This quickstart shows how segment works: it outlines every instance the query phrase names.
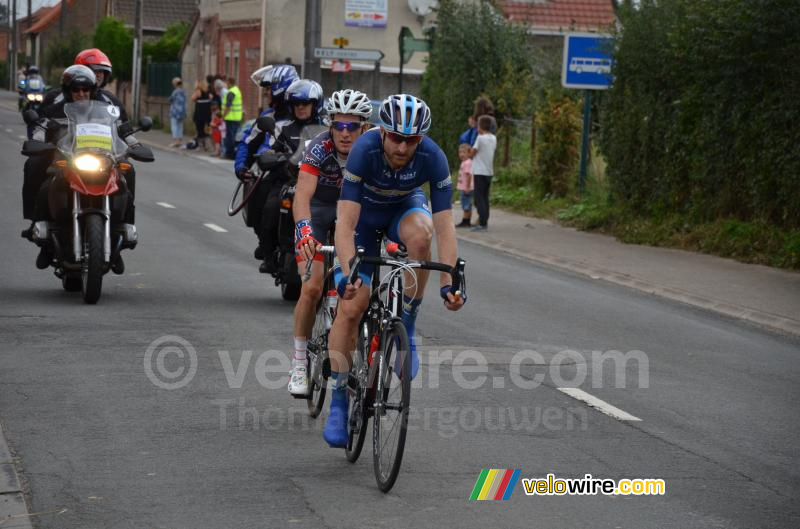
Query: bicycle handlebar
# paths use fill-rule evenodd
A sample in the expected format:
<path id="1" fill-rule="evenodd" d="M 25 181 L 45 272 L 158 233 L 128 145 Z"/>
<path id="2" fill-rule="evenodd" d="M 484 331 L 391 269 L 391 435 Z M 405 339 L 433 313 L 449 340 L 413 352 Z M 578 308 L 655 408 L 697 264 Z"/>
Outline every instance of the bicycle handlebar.
<path id="1" fill-rule="evenodd" d="M 386 257 L 382 256 L 366 256 L 363 248 L 359 247 L 351 264 L 351 269 L 347 281 L 353 285 L 358 278 L 358 274 L 361 264 L 367 264 L 379 266 L 409 266 L 409 267 L 442 272 L 450 274 L 452 282 L 451 283 L 450 293 L 457 297 L 461 297 L 466 298 L 465 294 L 466 284 L 464 272 L 466 262 L 463 258 L 458 258 L 455 265 L 451 266 L 443 263 L 421 260 L 410 260 L 404 255 L 391 256 Z"/>
<path id="2" fill-rule="evenodd" d="M 313 258 L 307 261 L 306 266 L 305 272 L 302 278 L 302 282 L 306 282 L 310 279 L 311 275 L 311 271 L 313 263 Z M 335 247 L 331 245 L 332 246 L 322 246 L 315 251 L 323 254 L 333 254 L 335 251 Z"/>

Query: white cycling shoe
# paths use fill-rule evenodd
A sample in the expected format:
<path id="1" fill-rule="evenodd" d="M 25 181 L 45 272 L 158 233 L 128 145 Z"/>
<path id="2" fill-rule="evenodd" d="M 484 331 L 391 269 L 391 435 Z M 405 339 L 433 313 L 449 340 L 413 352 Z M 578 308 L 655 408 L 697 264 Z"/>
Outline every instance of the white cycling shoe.
<path id="1" fill-rule="evenodd" d="M 308 376 L 305 362 L 298 362 L 293 365 L 292 371 L 290 373 L 290 380 L 288 386 L 288 390 L 291 395 L 295 397 L 306 397 L 308 394 Z"/>

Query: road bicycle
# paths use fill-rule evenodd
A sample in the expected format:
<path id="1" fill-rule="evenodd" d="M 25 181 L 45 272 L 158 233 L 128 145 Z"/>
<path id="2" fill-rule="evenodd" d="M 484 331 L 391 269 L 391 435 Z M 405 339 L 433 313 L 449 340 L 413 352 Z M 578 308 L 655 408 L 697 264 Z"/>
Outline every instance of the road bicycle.
<path id="1" fill-rule="evenodd" d="M 466 286 L 464 273 L 465 261 L 459 257 L 455 266 L 429 261 L 409 260 L 404 246 L 390 242 L 379 257 L 366 256 L 363 248 L 358 248 L 348 280 L 352 285 L 356 281 L 361 264 L 373 265 L 372 282 L 373 287 L 368 307 L 359 324 L 356 349 L 348 379 L 348 440 L 345 451 L 347 460 L 354 463 L 359 458 L 366 437 L 368 420 L 373 418 L 373 460 L 375 477 L 380 490 L 385 493 L 393 487 L 398 475 L 404 451 L 410 405 L 411 377 L 406 375 L 411 369 L 408 333 L 402 321 L 404 283 L 404 272 L 410 272 L 410 277 L 415 280 L 415 270 L 428 270 L 449 273 L 452 279 L 450 292 L 455 296 L 465 298 Z M 389 271 L 381 278 L 380 267 L 388 267 Z"/>
<path id="2" fill-rule="evenodd" d="M 336 311 L 338 299 L 336 288 L 333 279 L 334 256 L 335 250 L 334 246 L 322 246 L 316 251 L 324 256 L 324 275 L 322 293 L 317 303 L 315 321 L 307 346 L 309 388 L 307 399 L 309 414 L 312 418 L 316 418 L 322 410 L 327 390 L 327 383 L 331 372 L 328 351 L 328 335 L 331 328 Z M 308 260 L 302 282 L 310 280 L 313 260 Z"/>

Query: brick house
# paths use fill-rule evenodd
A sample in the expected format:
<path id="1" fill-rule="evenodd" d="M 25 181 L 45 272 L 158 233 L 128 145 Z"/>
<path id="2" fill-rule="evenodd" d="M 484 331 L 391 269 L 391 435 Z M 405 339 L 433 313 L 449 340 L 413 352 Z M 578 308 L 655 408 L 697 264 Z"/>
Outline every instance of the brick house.
<path id="1" fill-rule="evenodd" d="M 264 64 L 293 63 L 301 73 L 304 56 L 305 12 L 306 2 L 298 0 L 200 0 L 199 14 L 193 25 L 182 52 L 182 72 L 187 85 L 212 73 L 235 77 L 243 94 L 246 118 L 255 117 L 259 102 L 259 90 L 249 79 L 249 74 Z M 391 0 L 387 2 L 382 22 L 370 25 L 355 26 L 346 21 L 346 0 L 324 0 L 321 30 L 321 46 L 332 47 L 334 38 L 343 37 L 347 39 L 351 48 L 380 49 L 385 54 L 376 77 L 374 63 L 351 61 L 352 70 L 343 76 L 346 86 L 361 89 L 377 99 L 397 90 L 399 67 L 398 35 L 402 26 L 408 26 L 416 37 L 423 37 L 423 29 L 431 23 L 433 15 L 421 17 L 410 10 L 407 1 Z M 418 91 L 427 53 L 416 53 L 404 68 L 404 83 L 407 91 Z M 331 71 L 332 61 L 322 61 L 322 76 L 319 80 L 327 94 L 337 86 L 337 75 Z M 266 23 L 262 31 L 261 23 L 262 15 Z"/>

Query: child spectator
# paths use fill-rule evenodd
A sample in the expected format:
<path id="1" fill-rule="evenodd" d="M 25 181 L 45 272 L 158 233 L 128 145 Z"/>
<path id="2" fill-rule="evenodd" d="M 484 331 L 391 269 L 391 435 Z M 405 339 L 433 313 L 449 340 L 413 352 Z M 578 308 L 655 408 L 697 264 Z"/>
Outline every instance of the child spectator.
<path id="1" fill-rule="evenodd" d="M 493 177 L 493 161 L 497 143 L 496 137 L 490 130 L 492 126 L 493 118 L 488 115 L 483 115 L 478 118 L 478 136 L 469 152 L 473 160 L 474 188 L 476 208 L 479 216 L 479 225 L 472 228 L 472 231 L 487 231 L 489 214 L 489 196 L 491 181 Z"/>
<path id="2" fill-rule="evenodd" d="M 459 147 L 458 155 L 461 161 L 457 186 L 459 192 L 463 215 L 461 223 L 456 225 L 458 228 L 471 226 L 471 206 L 473 194 L 473 185 L 472 162 L 469 156 L 470 152 L 470 144 L 463 143 Z"/>
<path id="3" fill-rule="evenodd" d="M 214 145 L 214 156 L 220 157 L 222 155 L 221 150 L 222 139 L 225 133 L 225 124 L 218 106 L 215 102 L 212 102 L 211 107 L 212 114 L 211 129 L 211 134 Z"/>

